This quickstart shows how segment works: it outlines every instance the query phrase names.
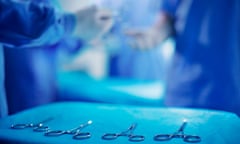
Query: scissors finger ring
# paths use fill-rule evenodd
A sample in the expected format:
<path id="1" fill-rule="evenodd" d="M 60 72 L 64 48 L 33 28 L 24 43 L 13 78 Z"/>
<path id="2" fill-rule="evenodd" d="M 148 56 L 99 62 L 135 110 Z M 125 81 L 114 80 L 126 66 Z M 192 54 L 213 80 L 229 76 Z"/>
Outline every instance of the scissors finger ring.
<path id="1" fill-rule="evenodd" d="M 55 131 L 48 131 L 43 134 L 46 136 L 59 136 L 67 133 L 67 131 L 57 130 L 53 130 Z"/>
<path id="2" fill-rule="evenodd" d="M 161 134 L 154 136 L 154 140 L 157 141 L 166 141 L 172 139 L 172 135 L 166 134 Z"/>
<path id="3" fill-rule="evenodd" d="M 79 140 L 86 139 L 90 138 L 91 136 L 92 135 L 88 132 L 78 132 L 80 133 L 76 133 L 73 137 L 73 139 Z"/>
<path id="4" fill-rule="evenodd" d="M 201 137 L 193 135 L 188 135 L 184 137 L 184 141 L 187 142 L 192 143 L 196 143 L 201 142 Z"/>
<path id="5" fill-rule="evenodd" d="M 112 140 L 117 138 L 118 136 L 118 134 L 112 133 L 107 133 L 109 134 L 104 134 L 102 137 L 102 139 L 107 140 Z"/>
<path id="6" fill-rule="evenodd" d="M 136 142 L 144 141 L 145 137 L 144 139 L 144 136 L 138 135 L 133 135 L 129 137 L 129 141 Z"/>

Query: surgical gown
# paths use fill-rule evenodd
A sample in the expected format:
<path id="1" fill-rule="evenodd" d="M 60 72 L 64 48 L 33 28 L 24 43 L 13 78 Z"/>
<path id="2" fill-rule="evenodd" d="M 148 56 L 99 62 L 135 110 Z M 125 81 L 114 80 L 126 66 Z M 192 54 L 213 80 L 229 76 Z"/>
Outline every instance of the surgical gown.
<path id="1" fill-rule="evenodd" d="M 163 7 L 163 11 L 167 12 L 175 18 L 176 38 L 176 53 L 169 73 L 167 85 L 167 93 L 165 101 L 167 106 L 178 106 L 204 108 L 223 110 L 233 112 L 240 114 L 240 34 L 240 2 L 236 0 L 227 1 L 223 0 L 206 0 L 196 1 L 186 0 L 178 1 L 174 0 L 172 1 L 165 1 Z"/>
<path id="2" fill-rule="evenodd" d="M 0 53 L 0 82 L 1 80 L 0 87 L 0 117 L 6 116 L 8 112 L 7 107 L 7 102 L 5 94 L 4 77 L 4 67 L 3 50 L 2 45 L 6 46 L 9 48 L 26 48 L 38 46 L 45 44 L 50 44 L 58 41 L 66 31 L 71 31 L 71 28 L 74 27 L 75 21 L 70 15 L 62 20 L 68 19 L 69 22 L 63 21 L 57 17 L 53 8 L 43 4 L 39 5 L 38 3 L 29 1 L 18 1 L 0 0 L 0 40 L 1 44 Z M 22 69 L 22 67 L 20 66 L 17 68 Z M 19 69 L 15 69 L 16 71 Z"/>

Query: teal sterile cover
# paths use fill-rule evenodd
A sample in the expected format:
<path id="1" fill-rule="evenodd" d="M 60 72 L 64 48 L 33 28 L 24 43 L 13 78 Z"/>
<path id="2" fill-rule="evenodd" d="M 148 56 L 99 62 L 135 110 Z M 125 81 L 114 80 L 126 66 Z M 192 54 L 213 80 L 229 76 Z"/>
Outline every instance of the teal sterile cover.
<path id="1" fill-rule="evenodd" d="M 27 144 L 77 144 L 81 143 L 88 144 L 130 144 L 134 143 L 149 144 L 156 144 L 160 143 L 165 144 L 185 144 L 182 138 L 174 138 L 168 141 L 154 141 L 153 137 L 158 134 L 171 134 L 177 131 L 182 124 L 184 120 L 187 120 L 187 124 L 183 131 L 187 135 L 196 135 L 201 137 L 201 142 L 198 144 L 238 144 L 240 126 L 240 119 L 234 114 L 228 112 L 199 109 L 167 108 L 145 107 L 108 104 L 73 102 L 62 102 L 60 103 L 55 103 L 38 107 L 1 119 L 0 120 L 0 143 Z M 49 126 L 51 130 L 68 130 L 76 127 L 91 120 L 92 124 L 82 130 L 82 132 L 90 132 L 92 136 L 88 139 L 78 140 L 73 139 L 73 135 L 69 134 L 53 137 L 48 137 L 44 135 L 44 132 L 34 132 L 33 128 L 17 129 L 11 129 L 11 124 L 28 123 L 38 123 L 49 118 L 53 119 L 43 124 Z M 118 133 L 127 130 L 132 123 L 137 123 L 137 126 L 133 133 L 135 135 L 142 135 L 145 137 L 144 141 L 136 142 L 128 141 L 128 137 L 122 136 L 114 140 L 103 140 L 101 137 L 106 133 Z"/>
<path id="2" fill-rule="evenodd" d="M 57 81 L 59 93 L 58 94 L 58 101 L 78 101 L 99 102 L 119 104 L 123 104 L 147 106 L 154 106 L 158 107 L 163 105 L 164 91 L 164 83 L 160 81 L 152 80 L 140 80 L 128 78 L 129 79 L 116 78 L 94 79 L 87 75 L 79 72 L 66 72 L 62 71 L 58 73 Z"/>

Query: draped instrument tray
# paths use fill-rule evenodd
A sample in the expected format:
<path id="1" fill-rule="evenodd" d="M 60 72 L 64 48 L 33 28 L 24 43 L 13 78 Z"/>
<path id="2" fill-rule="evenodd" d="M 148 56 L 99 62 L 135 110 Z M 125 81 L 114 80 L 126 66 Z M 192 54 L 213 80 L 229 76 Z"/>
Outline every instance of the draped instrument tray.
<path id="1" fill-rule="evenodd" d="M 136 143 L 148 144 L 166 143 L 183 144 L 187 143 L 180 139 L 173 139 L 170 141 L 158 142 L 153 140 L 153 137 L 157 134 L 166 134 L 175 132 L 180 127 L 183 119 L 187 119 L 188 123 L 184 130 L 185 134 L 194 135 L 199 135 L 202 141 L 198 144 L 236 144 L 239 138 L 240 120 L 235 114 L 221 111 L 215 111 L 199 109 L 167 108 L 159 108 L 141 107 L 120 105 L 92 103 L 70 102 L 63 102 L 59 103 L 55 103 L 38 107 L 1 119 L 0 120 L 0 143 L 37 144 L 73 144 L 77 143 L 92 144 L 110 144 L 108 143 L 121 144 L 134 143 L 136 142 L 130 142 L 127 137 L 120 137 L 117 139 L 108 141 L 101 139 L 101 136 L 106 133 L 115 133 L 120 132 L 128 128 L 133 123 L 139 123 L 133 134 L 145 136 L 145 141 Z M 72 135 L 68 135 L 68 134 L 56 137 L 48 137 L 44 136 L 43 132 L 33 132 L 32 128 L 28 128 L 19 130 L 10 128 L 12 124 L 23 123 L 37 123 L 50 117 L 55 118 L 45 124 L 53 130 L 65 130 L 73 128 L 90 120 L 94 122 L 83 130 L 83 132 L 91 132 L 91 139 L 79 140 L 72 139 Z"/>

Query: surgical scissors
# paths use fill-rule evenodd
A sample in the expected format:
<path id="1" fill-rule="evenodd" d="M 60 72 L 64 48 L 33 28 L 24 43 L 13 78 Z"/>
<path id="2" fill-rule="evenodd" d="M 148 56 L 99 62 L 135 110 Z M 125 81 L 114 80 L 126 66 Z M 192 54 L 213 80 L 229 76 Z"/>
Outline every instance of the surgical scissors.
<path id="1" fill-rule="evenodd" d="M 66 134 L 68 134 L 73 135 L 73 139 L 81 140 L 82 139 L 87 139 L 91 137 L 91 134 L 88 132 L 81 132 L 81 130 L 91 124 L 92 124 L 92 122 L 90 119 L 87 123 L 79 125 L 78 127 L 68 130 L 50 130 L 44 133 L 46 134 L 43 135 L 48 136 L 60 136 Z"/>
<path id="2" fill-rule="evenodd" d="M 33 131 L 40 132 L 48 131 L 49 129 L 49 127 L 44 125 L 44 123 L 48 122 L 49 121 L 54 119 L 52 118 L 48 118 L 38 123 L 34 124 L 35 123 L 21 124 L 15 124 L 11 125 L 11 129 L 22 129 L 29 128 L 33 128 Z"/>
<path id="3" fill-rule="evenodd" d="M 125 131 L 118 133 L 107 133 L 102 136 L 102 139 L 107 140 L 113 140 L 121 136 L 126 136 L 130 139 L 127 140 L 134 142 L 137 142 L 144 141 L 144 136 L 140 135 L 134 135 L 133 133 L 137 126 L 137 124 L 135 123 L 133 124 Z"/>
<path id="4" fill-rule="evenodd" d="M 190 143 L 196 143 L 201 142 L 201 138 L 200 136 L 192 135 L 188 135 L 184 134 L 184 129 L 186 126 L 187 122 L 188 121 L 184 120 L 182 125 L 181 126 L 178 131 L 172 134 L 159 134 L 155 136 L 154 135 L 154 140 L 157 141 L 167 141 L 172 139 L 173 138 L 179 138 L 183 139 L 183 141 Z"/>

